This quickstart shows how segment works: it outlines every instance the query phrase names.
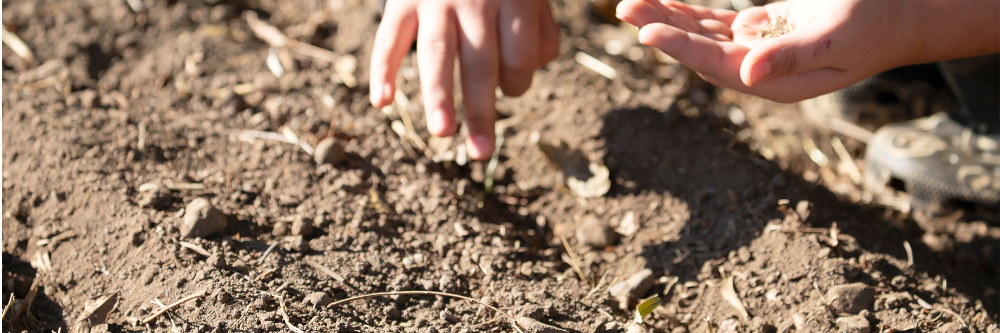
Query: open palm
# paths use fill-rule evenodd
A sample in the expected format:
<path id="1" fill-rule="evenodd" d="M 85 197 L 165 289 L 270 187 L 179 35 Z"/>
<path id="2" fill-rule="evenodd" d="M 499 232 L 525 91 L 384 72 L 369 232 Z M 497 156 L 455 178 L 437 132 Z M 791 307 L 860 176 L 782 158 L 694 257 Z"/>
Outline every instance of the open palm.
<path id="1" fill-rule="evenodd" d="M 645 44 L 661 49 L 714 84 L 757 95 L 781 102 L 793 102 L 840 89 L 882 70 L 901 65 L 900 60 L 878 50 L 903 46 L 893 38 L 893 28 L 898 15 L 851 15 L 858 13 L 893 13 L 885 8 L 885 1 L 848 0 L 838 1 L 790 0 L 747 9 L 740 12 L 689 5 L 669 0 L 625 0 L 618 6 L 618 14 L 623 20 L 640 28 L 639 39 Z M 789 32 L 775 36 L 762 36 L 762 32 L 774 27 L 780 21 L 784 21 Z"/>

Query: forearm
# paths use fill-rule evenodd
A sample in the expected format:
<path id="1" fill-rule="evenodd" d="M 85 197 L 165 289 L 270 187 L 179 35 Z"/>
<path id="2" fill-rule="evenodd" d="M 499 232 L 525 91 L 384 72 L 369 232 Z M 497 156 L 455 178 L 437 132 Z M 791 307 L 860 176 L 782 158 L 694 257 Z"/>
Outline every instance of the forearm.
<path id="1" fill-rule="evenodd" d="M 904 64 L 924 63 L 977 56 L 987 54 L 1000 53 L 1000 1 L 994 0 L 900 0 L 912 15 L 912 19 L 904 36 L 912 41 L 912 47 L 904 51 L 908 53 Z"/>

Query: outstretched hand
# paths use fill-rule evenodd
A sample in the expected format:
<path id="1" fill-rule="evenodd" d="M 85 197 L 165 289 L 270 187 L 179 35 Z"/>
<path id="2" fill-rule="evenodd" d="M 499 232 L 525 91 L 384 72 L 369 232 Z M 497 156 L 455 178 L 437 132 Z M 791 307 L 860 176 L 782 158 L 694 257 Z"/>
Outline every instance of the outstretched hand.
<path id="1" fill-rule="evenodd" d="M 534 71 L 558 56 L 558 28 L 555 23 L 547 0 L 389 0 L 375 38 L 371 61 L 370 98 L 374 107 L 382 107 L 392 102 L 396 89 L 395 78 L 402 59 L 408 52 L 415 38 L 417 42 L 417 60 L 428 128 L 431 134 L 438 136 L 453 135 L 456 130 L 453 90 L 454 62 L 457 55 L 460 64 L 464 112 L 469 131 L 467 146 L 470 157 L 481 160 L 491 157 L 495 144 L 495 90 L 499 86 L 505 94 L 515 96 L 523 94 L 530 86 Z"/>
<path id="2" fill-rule="evenodd" d="M 911 50 L 907 38 L 900 38 L 905 12 L 888 1 L 845 0 L 838 1 L 790 0 L 747 9 L 738 13 L 734 11 L 693 6 L 670 0 L 625 0 L 618 5 L 617 13 L 621 19 L 640 28 L 639 38 L 642 43 L 658 48 L 698 73 L 711 83 L 781 102 L 794 102 L 840 89 L 882 71 L 906 64 L 909 60 L 898 50 Z M 788 33 L 764 37 L 761 32 L 776 28 L 783 20 Z"/>

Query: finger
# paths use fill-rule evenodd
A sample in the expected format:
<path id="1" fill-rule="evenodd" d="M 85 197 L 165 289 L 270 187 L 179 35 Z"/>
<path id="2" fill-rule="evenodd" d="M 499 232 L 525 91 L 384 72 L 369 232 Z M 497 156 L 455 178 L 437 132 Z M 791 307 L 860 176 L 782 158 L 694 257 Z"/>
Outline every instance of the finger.
<path id="1" fill-rule="evenodd" d="M 667 17 L 661 10 L 657 9 L 654 5 L 643 0 L 622 0 L 616 8 L 616 16 L 620 19 L 639 28 L 652 23 L 666 23 Z"/>
<path id="2" fill-rule="evenodd" d="M 457 15 L 460 28 L 459 39 L 459 59 L 461 66 L 461 74 L 466 123 L 469 129 L 469 135 L 467 139 L 468 153 L 473 159 L 482 160 L 487 159 L 492 155 L 495 144 L 495 135 L 494 124 L 496 119 L 495 102 L 495 90 L 498 84 L 499 54 L 497 43 L 497 17 L 489 14 L 495 10 L 484 6 L 465 6 L 458 9 Z"/>
<path id="3" fill-rule="evenodd" d="M 728 84 L 734 83 L 742 85 L 739 79 L 738 71 L 740 63 L 748 49 L 732 42 L 721 42 L 705 36 L 687 32 L 665 24 L 654 23 L 643 27 L 639 33 L 639 40 L 644 44 L 656 47 L 673 57 L 686 66 L 696 71 L 713 77 Z"/>
<path id="4" fill-rule="evenodd" d="M 780 36 L 763 39 L 753 47 L 741 64 L 740 75 L 743 82 L 748 86 L 753 86 L 771 78 L 800 73 L 829 66 L 840 54 L 845 45 L 824 29 L 820 29 L 805 27 Z"/>
<path id="5" fill-rule="evenodd" d="M 725 36 L 729 39 L 732 39 L 733 32 L 730 27 L 730 25 L 725 24 L 719 21 L 710 19 L 703 19 L 698 22 L 701 27 L 701 33 L 704 34 L 708 33 L 717 34 Z"/>
<path id="6" fill-rule="evenodd" d="M 723 9 L 719 9 L 700 6 L 688 5 L 684 3 L 676 1 L 664 0 L 662 2 L 665 7 L 679 10 L 692 17 L 697 20 L 716 20 L 730 26 L 739 13 L 731 10 Z"/>
<path id="7" fill-rule="evenodd" d="M 395 78 L 402 59 L 408 51 L 414 39 L 417 29 L 416 11 L 411 7 L 406 5 L 386 8 L 385 13 L 376 34 L 371 58 L 370 77 L 370 101 L 376 107 L 382 107 L 388 105 L 393 99 L 395 88 Z"/>
<path id="8" fill-rule="evenodd" d="M 559 53 L 559 28 L 554 19 L 551 10 L 548 0 L 541 0 L 539 5 L 540 7 L 539 16 L 540 28 L 540 54 L 539 67 L 543 66 L 557 57 Z"/>
<path id="9" fill-rule="evenodd" d="M 780 103 L 793 103 L 845 88 L 864 78 L 864 75 L 830 67 L 825 67 L 804 72 L 774 78 L 751 87 L 743 87 L 736 90 L 764 97 Z"/>
<path id="10" fill-rule="evenodd" d="M 418 10 L 421 23 L 417 38 L 417 58 L 428 129 L 433 136 L 445 136 L 452 135 L 456 131 L 453 81 L 454 77 L 454 63 L 457 47 L 457 41 L 456 22 L 450 9 L 433 6 L 423 6 Z"/>
<path id="11" fill-rule="evenodd" d="M 534 72 L 538 68 L 539 48 L 534 46 L 539 45 L 540 35 L 540 23 L 538 19 L 537 7 L 532 2 L 539 0 L 506 0 L 499 6 L 499 34 L 501 68 L 499 78 L 500 87 L 507 96 L 521 96 L 530 86 Z"/>

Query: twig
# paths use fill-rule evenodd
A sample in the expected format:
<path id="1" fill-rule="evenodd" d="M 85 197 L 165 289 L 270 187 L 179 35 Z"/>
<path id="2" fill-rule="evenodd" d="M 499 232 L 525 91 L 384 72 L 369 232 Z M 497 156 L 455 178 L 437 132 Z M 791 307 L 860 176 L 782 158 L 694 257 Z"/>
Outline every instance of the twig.
<path id="1" fill-rule="evenodd" d="M 592 70 L 603 76 L 604 76 L 610 80 L 614 80 L 618 74 L 615 69 L 596 58 L 579 50 L 576 54 L 574 59 L 580 64 L 587 68 Z"/>
<path id="2" fill-rule="evenodd" d="M 243 15 L 249 26 L 256 36 L 267 43 L 272 47 L 277 48 L 287 47 L 289 50 L 320 60 L 326 61 L 332 64 L 336 65 L 337 61 L 340 56 L 333 52 L 310 44 L 305 43 L 289 38 L 276 27 L 264 22 L 260 20 L 255 12 L 248 10 Z M 352 73 L 348 73 L 337 66 L 333 66 L 335 71 L 343 80 L 347 87 L 352 88 L 356 85 L 357 80 Z"/>
<path id="3" fill-rule="evenodd" d="M 144 150 L 145 146 L 146 136 L 146 126 L 143 121 L 138 124 L 138 141 L 137 146 L 140 151 Z"/>
<path id="4" fill-rule="evenodd" d="M 852 181 L 856 184 L 860 184 L 863 180 L 861 172 L 857 165 L 839 138 L 835 136 L 832 136 L 831 141 L 831 145 L 843 164 L 847 166 L 848 173 Z"/>
<path id="5" fill-rule="evenodd" d="M 45 274 L 44 272 L 37 275 L 36 276 L 31 285 L 29 292 L 25 298 L 22 302 L 20 307 L 16 309 L 14 314 L 11 320 L 15 320 L 20 317 L 21 313 L 32 306 L 33 301 L 37 294 L 40 281 L 44 278 Z"/>
<path id="6" fill-rule="evenodd" d="M 583 274 L 583 272 L 579 265 L 578 259 L 574 251 L 569 246 L 565 236 L 559 235 L 561 240 L 570 257 L 571 261 L 570 263 L 581 279 L 588 284 L 588 288 L 592 288 L 592 284 L 587 276 Z"/>
<path id="7" fill-rule="evenodd" d="M 906 249 L 907 257 L 907 267 L 910 267 L 914 265 L 913 253 L 912 248 L 908 241 L 904 240 L 903 244 L 905 251 Z"/>
<path id="8" fill-rule="evenodd" d="M 2 34 L 2 42 L 7 45 L 19 56 L 26 61 L 29 65 L 34 62 L 34 58 L 33 54 L 31 50 L 17 35 L 12 32 L 8 31 L 5 25 L 3 25 Z"/>
<path id="9" fill-rule="evenodd" d="M 189 295 L 162 308 L 146 318 L 140 322 L 143 324 L 147 324 L 153 321 L 168 311 L 186 302 L 196 298 L 202 298 L 207 296 L 208 289 L 204 289 Z"/>
<path id="10" fill-rule="evenodd" d="M 486 178 L 484 182 L 485 190 L 486 193 L 492 193 L 493 186 L 496 167 L 497 167 L 500 153 L 504 140 L 504 129 L 497 127 L 496 130 L 496 136 L 495 149 L 486 170 Z"/>
<path id="11" fill-rule="evenodd" d="M 963 326 L 964 327 L 968 327 L 967 323 L 962 319 L 960 315 L 950 309 L 943 306 L 939 306 L 935 308 L 951 315 L 955 318 L 959 320 L 959 321 Z"/>
<path id="12" fill-rule="evenodd" d="M 397 106 L 397 110 L 404 125 L 409 139 L 414 142 L 416 148 L 422 150 L 429 158 L 432 154 L 427 153 L 427 144 L 417 135 L 410 117 L 409 118 L 408 100 L 404 94 L 400 90 L 397 90 L 393 100 L 396 101 Z"/>
<path id="13" fill-rule="evenodd" d="M 238 133 L 238 137 L 242 139 L 249 138 L 272 140 L 297 145 L 301 147 L 305 152 L 311 156 L 314 155 L 314 149 L 306 143 L 299 140 L 297 138 L 293 139 L 283 134 L 275 132 L 260 131 L 254 130 L 243 130 Z"/>
<path id="14" fill-rule="evenodd" d="M 267 293 L 269 295 L 278 299 L 279 300 L 280 310 L 282 316 L 285 324 L 293 331 L 299 333 L 303 333 L 303 331 L 295 326 L 291 323 L 285 305 L 283 297 L 279 296 L 279 295 Z"/>
<path id="15" fill-rule="evenodd" d="M 280 240 L 272 243 L 266 250 L 258 261 L 257 264 L 259 266 L 263 263 L 267 256 L 272 252 L 274 248 L 282 242 Z"/>
<path id="16" fill-rule="evenodd" d="M 14 299 L 14 293 L 11 293 L 8 303 L 4 308 L 3 310 L 3 314 L 1 318 L 5 318 L 8 311 L 13 303 Z"/>
<path id="17" fill-rule="evenodd" d="M 205 249 L 195 244 L 183 241 L 178 242 L 182 248 L 183 247 L 191 250 L 208 258 L 211 254 Z"/>
<path id="18" fill-rule="evenodd" d="M 309 260 L 304 260 L 305 263 L 312 267 L 333 278 L 353 291 L 357 292 L 359 290 L 353 286 L 348 283 L 344 277 L 331 270 L 320 264 Z"/>
<path id="19" fill-rule="evenodd" d="M 334 302 L 327 305 L 327 308 L 334 308 L 342 304 L 345 304 L 356 300 L 384 296 L 407 295 L 432 295 L 450 297 L 464 300 L 482 305 L 504 316 L 510 320 L 513 327 L 519 332 L 523 333 L 523 331 L 517 324 L 515 318 L 508 314 L 501 311 L 495 307 L 478 300 L 466 296 L 443 292 L 431 291 L 391 291 L 389 292 L 379 292 L 356 296 Z"/>

